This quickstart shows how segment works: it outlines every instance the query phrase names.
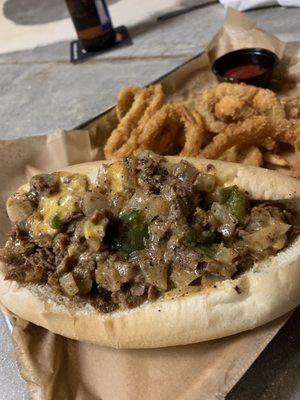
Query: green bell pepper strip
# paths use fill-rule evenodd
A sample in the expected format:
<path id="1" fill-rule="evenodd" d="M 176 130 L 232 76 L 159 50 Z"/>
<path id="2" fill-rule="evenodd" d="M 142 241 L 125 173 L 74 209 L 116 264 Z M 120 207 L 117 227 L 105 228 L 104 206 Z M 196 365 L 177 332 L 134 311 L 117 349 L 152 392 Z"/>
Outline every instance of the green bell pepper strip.
<path id="1" fill-rule="evenodd" d="M 229 211 L 239 220 L 243 219 L 247 213 L 248 205 L 248 200 L 246 196 L 239 190 L 237 186 L 231 186 L 224 188 L 220 189 L 219 194 L 219 200 L 221 204 L 228 208 Z"/>
<path id="2" fill-rule="evenodd" d="M 148 230 L 148 224 L 143 224 L 131 228 L 124 232 L 118 237 L 115 240 L 114 246 L 116 250 L 119 250 L 125 254 L 129 254 L 133 252 L 138 250 L 142 250 L 145 248 L 144 239 L 149 237 Z"/>

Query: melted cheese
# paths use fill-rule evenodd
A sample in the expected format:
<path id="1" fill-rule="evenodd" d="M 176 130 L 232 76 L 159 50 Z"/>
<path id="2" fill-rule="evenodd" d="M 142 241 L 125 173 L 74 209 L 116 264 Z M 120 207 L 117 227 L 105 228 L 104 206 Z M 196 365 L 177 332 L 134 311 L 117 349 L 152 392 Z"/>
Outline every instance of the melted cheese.
<path id="1" fill-rule="evenodd" d="M 85 237 L 91 248 L 95 250 L 99 250 L 99 248 L 105 233 L 105 227 L 107 223 L 107 219 L 105 218 L 98 223 L 94 223 L 90 220 L 85 221 L 84 225 L 83 226 L 83 232 Z"/>
<path id="2" fill-rule="evenodd" d="M 115 162 L 108 167 L 107 171 L 108 179 L 109 177 L 111 191 L 114 193 L 122 192 L 124 188 L 124 170 L 123 163 L 121 162 Z"/>
<path id="3" fill-rule="evenodd" d="M 38 212 L 36 212 L 28 219 L 27 224 L 29 224 L 30 228 L 30 232 L 33 238 L 37 240 L 40 235 L 45 235 L 54 236 L 57 232 L 58 231 L 52 228 L 51 228 L 48 222 L 44 221 L 41 217 Z"/>
<path id="4" fill-rule="evenodd" d="M 65 221 L 71 217 L 75 213 L 79 210 L 79 201 L 83 196 L 87 189 L 87 180 L 85 175 L 60 173 L 59 178 L 59 193 L 49 196 L 43 196 L 40 201 L 37 212 L 29 219 L 30 230 L 33 237 L 37 237 L 41 234 L 46 234 L 52 236 L 56 234 L 58 230 L 51 227 L 49 223 L 53 217 L 58 216 L 61 221 Z"/>

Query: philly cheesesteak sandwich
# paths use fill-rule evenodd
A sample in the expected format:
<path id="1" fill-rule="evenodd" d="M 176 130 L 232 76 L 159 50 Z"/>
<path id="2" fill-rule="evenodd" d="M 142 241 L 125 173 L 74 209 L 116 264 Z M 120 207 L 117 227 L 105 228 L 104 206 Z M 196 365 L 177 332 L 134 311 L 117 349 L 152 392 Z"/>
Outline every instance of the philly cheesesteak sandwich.
<path id="1" fill-rule="evenodd" d="M 119 160 L 77 165 L 60 172 L 38 175 L 7 200 L 7 210 L 12 226 L 6 245 L 0 252 L 0 302 L 19 316 L 57 333 L 73 338 L 115 347 L 140 348 L 186 344 L 221 337 L 256 327 L 281 315 L 298 305 L 300 301 L 299 210 L 300 183 L 295 179 L 255 167 L 193 158 L 162 157 L 150 152 L 143 152 L 138 155 Z"/>

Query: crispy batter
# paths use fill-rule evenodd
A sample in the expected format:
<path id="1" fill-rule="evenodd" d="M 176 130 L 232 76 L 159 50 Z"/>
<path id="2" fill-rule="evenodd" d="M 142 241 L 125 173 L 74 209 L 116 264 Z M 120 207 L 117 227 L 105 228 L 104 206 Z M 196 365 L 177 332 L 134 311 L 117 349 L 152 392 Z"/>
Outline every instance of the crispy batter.
<path id="1" fill-rule="evenodd" d="M 263 160 L 262 153 L 258 147 L 256 146 L 233 146 L 226 151 L 221 155 L 219 159 L 225 161 L 240 163 L 246 164 L 247 165 L 262 166 L 263 164 Z"/>
<path id="2" fill-rule="evenodd" d="M 294 146 L 296 153 L 300 155 L 300 119 L 299 119 L 295 121 L 294 128 Z"/>
<path id="3" fill-rule="evenodd" d="M 214 159 L 220 157 L 221 154 L 229 148 L 237 144 L 242 145 L 258 145 L 270 148 L 272 143 L 272 139 L 293 145 L 294 145 L 294 127 L 292 123 L 285 119 L 275 120 L 272 118 L 265 116 L 255 116 L 237 124 L 230 124 L 218 135 L 214 137 L 211 143 L 207 145 L 201 153 L 202 156 Z M 271 141 L 269 142 L 269 137 Z"/>
<path id="4" fill-rule="evenodd" d="M 237 144 L 242 145 L 246 145 L 255 144 L 260 141 L 261 138 L 268 128 L 268 117 L 258 116 L 260 117 L 253 117 L 238 124 L 229 124 L 223 131 L 223 132 L 213 138 L 212 142 L 205 147 L 201 154 L 204 157 L 214 159 L 218 158 L 228 149 Z"/>
<path id="5" fill-rule="evenodd" d="M 268 116 L 275 119 L 282 119 L 287 118 L 283 107 L 279 100 L 275 94 L 275 93 L 268 89 L 256 88 L 258 89 L 252 101 L 252 105 L 259 115 L 263 115 Z"/>
<path id="6" fill-rule="evenodd" d="M 224 153 L 220 155 L 219 159 L 222 161 L 233 162 L 237 163 L 240 162 L 240 156 L 239 158 L 240 151 L 239 153 L 240 147 L 241 146 L 232 146 L 231 148 L 227 149 Z"/>
<path id="7" fill-rule="evenodd" d="M 170 145 L 172 141 L 176 136 L 180 127 L 177 122 L 171 118 L 170 111 L 170 105 L 165 105 L 159 110 L 155 114 L 152 119 L 150 119 L 146 125 L 144 125 L 138 138 L 136 145 L 135 154 L 144 149 L 156 150 L 154 151 L 159 154 L 163 154 L 167 150 Z"/>
<path id="8" fill-rule="evenodd" d="M 297 138 L 295 141 L 295 149 L 296 153 L 300 154 L 300 138 Z"/>
<path id="9" fill-rule="evenodd" d="M 291 175 L 296 178 L 299 179 L 300 179 L 300 156 L 298 156 L 296 161 L 293 164 L 291 171 Z"/>
<path id="10" fill-rule="evenodd" d="M 133 86 L 121 90 L 118 96 L 118 102 L 116 110 L 119 121 L 117 128 L 113 131 L 104 148 L 106 158 L 126 156 L 139 153 L 141 150 L 148 149 L 164 155 L 173 154 L 184 156 L 201 156 L 214 159 L 218 158 L 224 160 L 253 165 L 271 167 L 289 167 L 292 174 L 300 178 L 300 161 L 292 165 L 279 153 L 285 146 L 279 146 L 280 143 L 286 143 L 293 147 L 300 159 L 300 98 L 287 98 L 280 101 L 273 91 L 242 84 L 221 83 L 204 91 L 200 96 L 197 105 L 197 109 L 193 109 L 188 103 L 179 103 L 165 104 L 165 98 L 160 84 L 144 88 Z"/>
<path id="11" fill-rule="evenodd" d="M 134 100 L 130 108 L 126 113 L 115 130 L 111 134 L 104 148 L 105 158 L 118 157 L 132 154 L 135 148 L 134 143 L 128 143 L 129 139 L 138 135 L 138 129 L 142 126 L 153 116 L 154 112 L 161 108 L 164 102 L 164 96 L 161 85 L 154 85 L 142 90 L 134 96 Z"/>
<path id="12" fill-rule="evenodd" d="M 262 115 L 279 118 L 285 118 L 285 112 L 283 106 L 272 91 L 255 87 L 250 85 L 240 84 L 222 83 L 211 88 L 205 90 L 200 96 L 197 109 L 204 119 L 208 130 L 214 133 L 220 133 L 225 129 L 228 123 L 239 122 L 243 121 L 254 116 L 258 116 Z"/>
<path id="13" fill-rule="evenodd" d="M 245 154 L 242 163 L 247 165 L 262 166 L 263 162 L 262 154 L 259 148 L 255 146 L 250 146 L 243 149 Z"/>
<path id="14" fill-rule="evenodd" d="M 287 160 L 282 156 L 281 155 L 269 152 L 264 152 L 263 156 L 263 160 L 268 163 L 273 164 L 271 165 L 285 167 L 289 166 L 289 164 Z"/>
<path id="15" fill-rule="evenodd" d="M 127 113 L 132 106 L 135 99 L 137 95 L 141 93 L 142 89 L 141 87 L 135 86 L 132 86 L 121 89 L 118 95 L 118 100 L 116 110 L 119 121 L 123 118 L 124 118 Z"/>
<path id="16" fill-rule="evenodd" d="M 195 156 L 199 154 L 205 133 L 203 121 L 200 115 L 195 110 L 191 110 L 183 104 L 171 104 L 163 106 L 164 98 L 160 84 L 145 89 L 141 89 L 136 87 L 132 87 L 125 89 L 119 93 L 117 111 L 120 122 L 109 138 L 104 149 L 106 158 L 127 156 L 131 154 L 135 154 L 144 149 L 150 149 L 159 154 L 166 154 L 173 143 L 182 147 L 181 155 Z"/>
<path id="17" fill-rule="evenodd" d="M 172 142 L 180 143 L 177 137 L 181 138 L 183 133 L 184 139 L 183 147 L 180 153 L 181 156 L 195 156 L 199 154 L 201 145 L 205 134 L 204 125 L 201 117 L 196 111 L 192 111 L 182 104 L 170 104 L 165 106 L 154 115 L 143 128 L 137 142 L 137 148 L 134 153 L 137 153 L 142 150 L 147 149 L 155 150 L 159 154 L 165 154 Z"/>
<path id="18" fill-rule="evenodd" d="M 183 126 L 185 131 L 185 142 L 183 147 L 180 153 L 180 156 L 194 156 L 199 155 L 201 146 L 205 137 L 206 133 L 204 124 L 201 116 L 195 111 L 190 112 L 186 108 L 186 112 L 178 113 L 177 116 L 178 119 Z"/>
<path id="19" fill-rule="evenodd" d="M 297 98 L 288 97 L 290 98 L 285 98 L 281 100 L 282 105 L 283 105 L 285 110 L 286 116 L 289 119 L 300 119 L 300 97 L 295 97 Z"/>
<path id="20" fill-rule="evenodd" d="M 224 122 L 232 122 L 242 120 L 257 115 L 254 109 L 248 105 L 246 101 L 241 99 L 237 96 L 227 95 L 222 98 L 215 104 L 215 108 L 214 110 L 216 118 Z"/>

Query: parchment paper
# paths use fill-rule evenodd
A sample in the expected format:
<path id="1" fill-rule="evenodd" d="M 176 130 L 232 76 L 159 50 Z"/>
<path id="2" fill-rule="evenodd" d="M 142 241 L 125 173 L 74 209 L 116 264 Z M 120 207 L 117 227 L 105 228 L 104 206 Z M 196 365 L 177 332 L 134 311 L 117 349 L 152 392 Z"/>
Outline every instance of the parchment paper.
<path id="1" fill-rule="evenodd" d="M 70 340 L 54 334 L 10 314 L 13 324 L 13 341 L 19 369 L 28 386 L 29 398 L 33 400 L 159 400 L 204 400 L 223 399 L 285 322 L 290 315 L 284 316 L 277 320 L 257 329 L 223 339 L 193 345 L 151 350 L 113 350 Z M 8 142 L 0 141 L 0 240 L 2 245 L 9 228 L 8 219 L 5 210 L 5 200 L 12 192 L 37 172 L 61 169 L 65 166 L 82 162 L 100 159 L 103 155 L 103 144 L 111 131 L 117 124 L 115 110 L 112 109 L 88 125 L 85 130 L 64 132 L 57 132 L 48 136 L 24 138 Z M 163 79 L 162 83 L 170 101 L 188 99 L 193 102 L 196 94 L 203 88 L 216 82 L 209 68 L 209 62 L 217 56 L 230 50 L 238 48 L 260 46 L 274 50 L 282 59 L 273 83 L 274 87 L 285 94 L 298 92 L 298 84 L 300 80 L 300 43 L 296 42 L 285 44 L 267 33 L 256 28 L 254 23 L 238 12 L 229 10 L 224 26 L 207 47 L 207 52 Z"/>

